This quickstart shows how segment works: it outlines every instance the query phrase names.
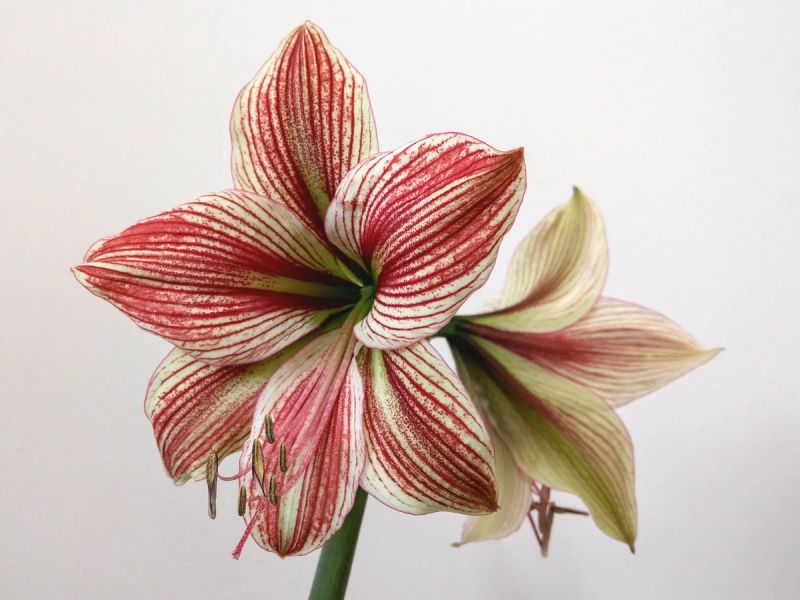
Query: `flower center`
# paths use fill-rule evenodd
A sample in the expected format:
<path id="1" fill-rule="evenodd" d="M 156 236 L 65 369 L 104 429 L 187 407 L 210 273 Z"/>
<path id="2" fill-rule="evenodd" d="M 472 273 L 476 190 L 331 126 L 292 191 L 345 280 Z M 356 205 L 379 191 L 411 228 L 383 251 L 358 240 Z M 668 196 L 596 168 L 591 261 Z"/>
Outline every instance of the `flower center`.
<path id="1" fill-rule="evenodd" d="M 375 288 L 374 284 L 369 284 L 360 288 L 360 296 L 361 300 L 368 299 L 374 299 Z"/>

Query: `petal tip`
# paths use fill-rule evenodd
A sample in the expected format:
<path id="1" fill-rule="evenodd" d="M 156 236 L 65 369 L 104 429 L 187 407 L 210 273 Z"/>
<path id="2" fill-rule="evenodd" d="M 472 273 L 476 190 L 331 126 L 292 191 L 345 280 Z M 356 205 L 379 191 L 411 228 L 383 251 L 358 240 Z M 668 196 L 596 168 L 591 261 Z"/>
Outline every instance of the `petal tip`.
<path id="1" fill-rule="evenodd" d="M 500 508 L 498 500 L 497 485 L 495 480 L 493 478 L 491 490 L 484 490 L 485 493 L 480 495 L 476 494 L 475 499 L 476 503 L 474 511 L 470 511 L 469 514 L 476 515 L 488 515 L 497 512 Z"/>
<path id="2" fill-rule="evenodd" d="M 524 147 L 521 146 L 510 150 L 506 152 L 509 156 L 519 162 L 524 162 Z"/>
<path id="3" fill-rule="evenodd" d="M 89 274 L 86 270 L 87 265 L 83 262 L 82 264 L 70 267 L 70 271 L 77 281 L 83 286 L 87 288 L 92 288 L 88 280 Z"/>
<path id="4" fill-rule="evenodd" d="M 521 174 L 525 172 L 525 160 L 524 147 L 518 147 L 504 152 L 502 153 L 506 156 L 507 164 L 509 165 L 513 165 L 518 171 Z"/>
<path id="5" fill-rule="evenodd" d="M 486 509 L 486 514 L 490 514 L 498 511 L 500 507 L 498 502 L 496 492 L 494 496 L 489 503 L 488 501 L 484 506 Z"/>
<path id="6" fill-rule="evenodd" d="M 635 545 L 637 537 L 637 520 L 635 512 L 632 520 L 626 523 L 622 524 L 622 528 L 620 530 L 621 535 L 617 539 L 625 544 L 630 550 L 632 554 L 635 554 Z"/>
<path id="7" fill-rule="evenodd" d="M 584 206 L 586 207 L 593 208 L 594 204 L 588 196 L 576 185 L 572 185 L 572 196 L 570 200 L 571 203 Z"/>
<path id="8" fill-rule="evenodd" d="M 289 36 L 291 41 L 290 44 L 295 44 L 302 39 L 312 43 L 316 42 L 315 38 L 320 38 L 324 44 L 329 41 L 328 38 L 323 29 L 310 20 L 306 20 L 296 27 Z"/>
<path id="9" fill-rule="evenodd" d="M 172 473 L 167 470 L 167 475 L 172 479 L 173 483 L 177 488 L 184 485 L 192 479 L 191 474 L 189 473 L 184 473 L 176 475 Z"/>
<path id="10" fill-rule="evenodd" d="M 695 351 L 696 352 L 695 356 L 696 356 L 695 368 L 704 365 L 710 361 L 726 349 L 723 347 L 716 347 L 707 349 L 702 347 L 697 347 Z"/>
<path id="11" fill-rule="evenodd" d="M 297 29 L 305 31 L 311 31 L 320 32 L 321 28 L 312 21 L 307 18 Z"/>
<path id="12" fill-rule="evenodd" d="M 721 353 L 726 350 L 724 347 L 718 347 L 707 349 L 700 347 L 697 352 L 698 360 L 696 364 L 697 367 L 701 366 L 709 362 Z"/>

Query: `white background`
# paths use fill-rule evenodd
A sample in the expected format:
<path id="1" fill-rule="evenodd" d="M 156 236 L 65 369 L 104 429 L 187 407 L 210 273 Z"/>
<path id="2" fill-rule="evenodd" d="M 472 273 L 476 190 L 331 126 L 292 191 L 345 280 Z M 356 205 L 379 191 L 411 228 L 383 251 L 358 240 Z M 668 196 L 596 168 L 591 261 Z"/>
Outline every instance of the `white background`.
<path id="1" fill-rule="evenodd" d="M 636 557 L 581 518 L 557 519 L 550 559 L 542 560 L 527 528 L 505 540 L 453 549 L 463 518 L 453 515 L 408 517 L 370 502 L 351 580 L 351 598 L 615 598 L 800 598 L 800 399 L 798 393 L 798 238 L 800 187 L 800 11 L 797 2 L 455 2 L 271 2 L 2 2 L 0 16 L 0 241 L 2 245 L 0 479 L 0 595 L 4 598 L 305 598 L 317 557 L 281 560 L 248 544 L 239 563 L 229 557 L 240 534 L 233 485 L 221 488 L 218 520 L 207 520 L 204 485 L 174 486 L 164 475 L 141 403 L 148 376 L 169 347 L 81 288 L 68 273 L 93 241 L 154 213 L 230 184 L 228 118 L 235 95 L 288 32 L 307 17 L 320 25 L 368 79 L 383 150 L 435 131 L 463 130 L 502 148 L 525 146 L 529 177 L 527 198 L 490 281 L 468 306 L 474 309 L 499 289 L 512 247 L 546 211 L 569 198 L 571 184 L 580 184 L 605 215 L 612 254 L 607 294 L 657 307 L 709 345 L 728 348 L 710 364 L 621 412 L 635 442 L 640 526 Z"/>

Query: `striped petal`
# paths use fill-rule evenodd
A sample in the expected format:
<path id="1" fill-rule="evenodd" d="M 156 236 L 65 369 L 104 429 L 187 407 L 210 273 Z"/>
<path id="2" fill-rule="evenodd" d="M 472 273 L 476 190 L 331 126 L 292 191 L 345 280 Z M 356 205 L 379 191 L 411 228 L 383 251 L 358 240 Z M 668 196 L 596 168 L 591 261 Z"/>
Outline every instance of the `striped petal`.
<path id="1" fill-rule="evenodd" d="M 460 542 L 456 545 L 505 537 L 517 531 L 531 509 L 532 498 L 531 479 L 517 465 L 509 449 L 497 434 L 493 434 L 491 438 L 494 445 L 499 508 L 496 512 L 486 515 L 468 517 L 464 525 Z"/>
<path id="2" fill-rule="evenodd" d="M 502 298 L 503 307 L 485 315 L 469 318 L 474 322 L 510 331 L 544 332 L 557 330 L 573 323 L 585 315 L 594 304 L 604 285 L 608 267 L 607 247 L 603 224 L 597 207 L 575 187 L 573 197 L 567 204 L 551 212 L 537 226 L 521 243 L 513 256 Z"/>
<path id="3" fill-rule="evenodd" d="M 377 151 L 377 135 L 365 81 L 318 27 L 307 22 L 294 30 L 252 80 L 241 91 L 234 105 L 231 123 L 233 177 L 237 186 L 279 200 L 293 209 L 311 226 L 321 233 L 326 209 L 344 175 L 361 160 Z"/>
<path id="4" fill-rule="evenodd" d="M 493 456 L 488 435 L 475 409 L 457 377 L 427 341 L 394 351 L 363 350 L 358 357 L 365 390 L 365 422 L 367 446 L 367 462 L 362 478 L 362 487 L 385 504 L 407 513 L 420 514 L 443 510 L 473 514 L 496 510 L 496 499 Z"/>
<path id="5" fill-rule="evenodd" d="M 363 385 L 353 358 L 352 326 L 322 335 L 289 359 L 271 378 L 258 403 L 249 439 L 245 446 L 240 463 L 248 496 L 246 519 L 251 535 L 259 545 L 282 556 L 308 553 L 322 546 L 340 527 L 353 504 L 364 463 L 363 404 Z M 263 451 L 264 473 L 260 481 L 254 476 L 253 453 Z M 263 425 L 268 417 L 272 426 Z"/>
<path id="6" fill-rule="evenodd" d="M 447 323 L 472 292 L 482 285 L 493 266 L 500 241 L 515 217 L 525 186 L 525 173 L 522 149 L 502 153 L 477 140 L 462 134 L 445 133 L 430 136 L 389 153 L 377 155 L 363 162 L 349 173 L 341 185 L 326 217 L 326 230 L 331 241 L 370 272 L 376 287 L 374 304 L 370 313 L 356 328 L 356 337 L 367 346 L 380 349 L 393 349 L 403 347 L 432 335 Z"/>
<path id="7" fill-rule="evenodd" d="M 140 222 L 113 237 L 103 239 L 90 249 L 83 264 L 73 269 L 79 281 L 93 293 L 111 302 L 146 330 L 158 334 L 196 358 L 212 364 L 241 364 L 259 361 L 289 345 L 318 326 L 333 311 L 353 302 L 346 298 L 357 290 L 344 280 L 347 272 L 326 244 L 285 207 L 245 191 L 228 191 L 210 195 Z"/>
<path id="8" fill-rule="evenodd" d="M 636 506 L 634 492 L 634 471 L 632 445 L 625 427 L 610 407 L 598 397 L 582 387 L 550 372 L 490 342 L 469 336 L 453 341 L 459 373 L 473 398 L 489 416 L 495 428 L 509 448 L 520 468 L 532 479 L 546 486 L 576 494 L 584 501 L 599 528 L 612 537 L 625 542 L 632 547 L 636 537 Z"/>
<path id="9" fill-rule="evenodd" d="M 587 315 L 563 330 L 546 333 L 508 332 L 488 327 L 464 323 L 464 330 L 492 341 L 549 370 L 589 389 L 613 406 L 618 407 L 655 390 L 710 360 L 718 353 L 719 349 L 706 350 L 689 334 L 665 316 L 635 304 L 608 298 L 600 298 Z"/>
<path id="10" fill-rule="evenodd" d="M 215 452 L 219 461 L 240 449 L 250 430 L 257 398 L 272 374 L 285 359 L 296 351 L 302 340 L 266 360 L 248 365 L 218 366 L 204 364 L 179 349 L 171 351 L 158 367 L 150 381 L 146 395 L 145 411 L 152 424 L 160 454 L 167 474 L 179 485 L 191 479 L 203 480 L 209 455 Z"/>

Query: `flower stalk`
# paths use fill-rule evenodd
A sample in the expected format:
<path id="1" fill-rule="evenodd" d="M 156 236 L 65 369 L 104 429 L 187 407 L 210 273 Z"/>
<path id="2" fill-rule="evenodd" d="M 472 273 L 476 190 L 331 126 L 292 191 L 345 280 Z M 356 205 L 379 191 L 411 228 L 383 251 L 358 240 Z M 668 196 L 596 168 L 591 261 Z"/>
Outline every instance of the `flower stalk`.
<path id="1" fill-rule="evenodd" d="M 322 549 L 309 596 L 309 600 L 340 600 L 345 598 L 351 568 L 359 534 L 367 497 L 367 493 L 360 487 L 356 495 L 354 505 L 341 528 Z"/>

